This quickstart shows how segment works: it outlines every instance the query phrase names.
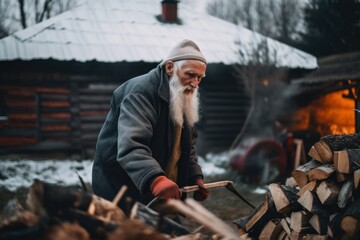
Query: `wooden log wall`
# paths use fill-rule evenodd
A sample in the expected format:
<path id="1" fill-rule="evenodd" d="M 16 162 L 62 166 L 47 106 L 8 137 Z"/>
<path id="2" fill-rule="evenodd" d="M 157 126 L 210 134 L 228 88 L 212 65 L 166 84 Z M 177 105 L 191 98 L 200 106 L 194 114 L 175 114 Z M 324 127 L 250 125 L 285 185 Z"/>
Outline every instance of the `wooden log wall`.
<path id="1" fill-rule="evenodd" d="M 114 90 L 118 85 L 117 84 L 109 85 L 99 84 L 95 83 L 91 84 L 87 83 L 74 83 L 70 86 L 72 91 L 71 100 L 72 106 L 71 110 L 72 116 L 72 121 L 71 125 L 74 130 L 73 135 L 73 143 L 81 148 L 94 148 L 96 143 L 97 137 L 102 125 L 104 122 L 109 109 L 111 97 Z"/>
<path id="2" fill-rule="evenodd" d="M 25 147 L 30 150 L 82 150 L 95 147 L 97 136 L 107 114 L 112 93 L 118 85 L 106 85 L 76 82 L 69 84 L 62 84 L 61 87 L 31 87 L 4 85 L 0 87 L 0 92 L 4 99 L 4 103 L 6 110 L 7 119 L 0 120 L 0 146 L 1 152 L 6 152 L 10 149 Z"/>
<path id="3" fill-rule="evenodd" d="M 7 115 L 7 119 L 0 122 L 0 147 L 4 148 L 36 144 L 41 142 L 54 140 L 57 141 L 69 141 L 68 134 L 71 130 L 70 123 L 70 103 L 69 99 L 70 91 L 67 87 L 24 87 L 4 85 L 0 87 L 1 94 L 3 97 Z"/>

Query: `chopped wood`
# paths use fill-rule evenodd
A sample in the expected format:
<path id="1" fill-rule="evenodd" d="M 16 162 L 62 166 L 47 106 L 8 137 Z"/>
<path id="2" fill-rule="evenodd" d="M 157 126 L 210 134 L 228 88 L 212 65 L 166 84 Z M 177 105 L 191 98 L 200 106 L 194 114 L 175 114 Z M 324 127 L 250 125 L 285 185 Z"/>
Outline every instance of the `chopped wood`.
<path id="1" fill-rule="evenodd" d="M 357 189 L 358 189 L 359 184 L 360 180 L 360 169 L 359 169 L 355 171 L 353 175 L 354 183 L 354 188 Z"/>
<path id="2" fill-rule="evenodd" d="M 294 231 L 299 233 L 307 230 L 309 226 L 309 220 L 311 216 L 310 214 L 309 214 L 305 211 L 297 211 L 299 212 L 295 212 L 291 213 L 291 217 L 290 228 Z"/>
<path id="3" fill-rule="evenodd" d="M 326 142 L 322 141 L 317 141 L 313 146 L 316 150 L 320 157 L 320 161 L 323 163 L 332 163 L 333 161 L 333 153 L 329 146 Z"/>
<path id="4" fill-rule="evenodd" d="M 306 191 L 314 192 L 316 190 L 318 183 L 318 181 L 316 180 L 312 180 L 314 181 L 311 181 L 302 188 L 301 188 L 297 194 L 298 196 L 302 196 Z"/>
<path id="5" fill-rule="evenodd" d="M 310 181 L 315 180 L 321 180 L 328 179 L 334 172 L 335 174 L 335 170 L 332 164 L 326 164 L 319 166 L 310 170 L 308 174 L 309 175 L 309 179 Z"/>
<path id="6" fill-rule="evenodd" d="M 280 224 L 282 225 L 283 229 L 286 233 L 289 237 L 291 233 L 290 225 L 289 227 L 289 225 L 287 221 L 286 222 L 286 218 L 285 220 L 284 218 L 280 220 Z"/>
<path id="7" fill-rule="evenodd" d="M 292 176 L 295 180 L 300 188 L 304 187 L 309 181 L 308 176 L 308 172 L 312 169 L 317 167 L 321 165 L 321 163 L 315 160 L 312 160 L 307 163 L 298 167 L 292 172 Z"/>
<path id="8" fill-rule="evenodd" d="M 359 232 L 360 226 L 360 221 L 356 218 L 352 216 L 346 216 L 341 220 L 341 224 L 340 226 L 341 228 L 348 236 L 353 237 Z"/>
<path id="9" fill-rule="evenodd" d="M 241 228 L 247 231 L 251 237 L 258 238 L 259 235 L 261 231 L 268 222 L 269 220 L 273 219 L 282 218 L 281 214 L 277 212 L 272 197 L 268 194 L 266 194 L 265 199 L 262 204 L 250 213 L 250 215 L 240 218 L 232 222 L 239 228 Z"/>
<path id="10" fill-rule="evenodd" d="M 325 180 L 320 183 L 316 190 L 316 193 L 321 203 L 325 205 L 331 205 L 335 203 L 336 203 L 339 193 L 339 189 L 337 185 L 333 182 L 327 181 Z"/>
<path id="11" fill-rule="evenodd" d="M 323 163 L 331 163 L 333 159 L 333 152 L 336 151 L 340 151 L 346 149 L 359 149 L 360 147 L 360 134 L 356 133 L 354 134 L 343 134 L 331 135 L 325 136 L 320 138 L 320 141 L 314 144 L 314 146 L 321 158 Z"/>
<path id="12" fill-rule="evenodd" d="M 320 155 L 317 151 L 314 146 L 312 146 L 309 151 L 308 154 L 309 156 L 316 160 L 320 162 L 322 162 L 321 156 Z"/>
<path id="13" fill-rule="evenodd" d="M 314 214 L 326 215 L 327 211 L 321 203 L 319 199 L 315 193 L 308 191 L 306 191 L 300 198 L 299 196 L 298 202 L 306 209 L 310 212 Z"/>
<path id="14" fill-rule="evenodd" d="M 276 208 L 279 213 L 285 214 L 289 213 L 291 208 L 289 199 L 287 197 L 283 190 L 279 184 L 270 184 L 269 186 L 269 190 L 274 201 L 275 205 Z"/>
<path id="15" fill-rule="evenodd" d="M 279 221 L 271 220 L 265 225 L 265 226 L 262 230 L 259 236 L 259 240 L 274 240 L 278 239 L 278 237 L 283 228 L 280 222 Z"/>
<path id="16" fill-rule="evenodd" d="M 353 181 L 354 180 L 350 179 L 344 183 L 341 187 L 338 197 L 337 202 L 337 204 L 339 208 L 343 208 L 347 205 L 350 200 L 350 199 L 352 196 L 353 185 Z"/>
<path id="17" fill-rule="evenodd" d="M 298 186 L 297 182 L 295 181 L 294 177 L 290 177 L 286 179 L 285 184 L 287 186 L 292 187 L 294 188 Z"/>
<path id="18" fill-rule="evenodd" d="M 303 235 L 304 235 L 303 233 L 299 233 L 299 232 L 292 231 L 289 237 L 290 237 L 291 240 L 299 240 L 303 239 Z"/>
<path id="19" fill-rule="evenodd" d="M 329 217 L 325 214 L 314 214 L 311 218 L 309 222 L 311 226 L 315 229 L 318 234 L 323 235 L 327 233 L 328 229 Z"/>
<path id="20" fill-rule="evenodd" d="M 81 192 L 53 184 L 42 182 L 36 179 L 29 190 L 29 194 L 27 196 L 27 203 L 31 211 L 37 214 L 42 215 L 52 214 L 65 209 L 73 208 L 96 214 L 96 215 L 105 219 L 109 218 L 109 221 L 120 223 L 126 218 L 124 212 L 114 204 L 97 196 L 85 192 Z"/>
<path id="21" fill-rule="evenodd" d="M 279 235 L 278 240 L 284 240 L 289 239 L 289 238 L 286 232 L 284 231 L 282 231 Z"/>
<path id="22" fill-rule="evenodd" d="M 336 151 L 334 153 L 334 159 L 336 159 L 337 163 L 337 171 L 343 173 L 352 173 L 358 169 L 360 169 L 360 149 L 346 149 L 348 150 Z"/>
<path id="23" fill-rule="evenodd" d="M 341 228 L 347 235 L 351 237 L 355 236 L 358 232 L 359 231 L 360 209 L 360 200 L 356 200 L 348 206 L 344 213 L 340 224 Z"/>
<path id="24" fill-rule="evenodd" d="M 328 235 L 334 239 L 336 239 L 342 235 L 343 235 L 344 231 L 340 228 L 340 224 L 345 212 L 345 209 L 341 209 L 341 210 L 331 216 L 330 215 L 329 227 L 327 233 Z"/>

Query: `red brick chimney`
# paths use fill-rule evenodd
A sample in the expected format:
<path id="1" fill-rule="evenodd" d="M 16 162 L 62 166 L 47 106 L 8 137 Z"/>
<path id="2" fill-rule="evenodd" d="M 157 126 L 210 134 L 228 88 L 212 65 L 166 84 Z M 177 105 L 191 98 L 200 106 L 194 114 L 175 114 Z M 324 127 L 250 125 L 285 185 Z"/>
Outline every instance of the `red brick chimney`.
<path id="1" fill-rule="evenodd" d="M 178 0 L 164 0 L 161 2 L 162 6 L 162 11 L 161 20 L 165 22 L 178 22 L 177 9 Z"/>

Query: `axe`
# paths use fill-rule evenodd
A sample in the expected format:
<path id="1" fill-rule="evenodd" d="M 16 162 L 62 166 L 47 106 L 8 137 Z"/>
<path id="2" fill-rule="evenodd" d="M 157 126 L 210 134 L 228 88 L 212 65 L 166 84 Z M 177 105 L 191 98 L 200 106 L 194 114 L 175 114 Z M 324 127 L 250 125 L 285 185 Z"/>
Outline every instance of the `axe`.
<path id="1" fill-rule="evenodd" d="M 254 209 L 256 208 L 240 194 L 235 188 L 232 181 L 224 180 L 226 181 L 221 181 L 209 183 L 204 184 L 205 188 L 208 189 L 223 187 L 224 187 L 238 197 L 248 205 Z M 200 189 L 201 188 L 197 185 L 192 185 L 194 186 L 187 186 L 180 188 L 180 191 L 183 193 L 188 193 L 196 191 Z M 151 206 L 158 201 L 158 197 L 156 197 L 150 202 L 149 202 L 147 206 L 149 207 Z"/>

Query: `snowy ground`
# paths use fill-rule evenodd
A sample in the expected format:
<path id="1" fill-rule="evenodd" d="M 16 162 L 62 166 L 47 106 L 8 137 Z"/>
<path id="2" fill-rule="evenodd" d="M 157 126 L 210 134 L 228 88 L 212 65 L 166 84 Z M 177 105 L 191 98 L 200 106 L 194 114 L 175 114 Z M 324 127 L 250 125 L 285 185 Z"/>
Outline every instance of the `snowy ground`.
<path id="1" fill-rule="evenodd" d="M 11 191 L 14 191 L 21 187 L 28 187 L 32 184 L 34 179 L 42 180 L 50 183 L 54 183 L 64 185 L 76 185 L 80 184 L 78 175 L 82 177 L 86 183 L 91 183 L 91 177 L 92 161 L 90 160 L 77 161 L 73 160 L 18 160 L 2 159 L 0 162 L 0 187 L 4 187 Z M 216 154 L 210 153 L 203 157 L 199 156 L 199 163 L 202 167 L 205 176 L 214 176 L 224 174 L 229 168 L 229 159 L 227 151 L 222 153 Z"/>

